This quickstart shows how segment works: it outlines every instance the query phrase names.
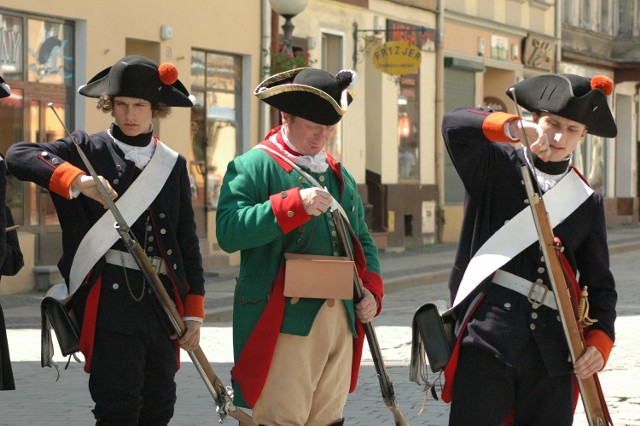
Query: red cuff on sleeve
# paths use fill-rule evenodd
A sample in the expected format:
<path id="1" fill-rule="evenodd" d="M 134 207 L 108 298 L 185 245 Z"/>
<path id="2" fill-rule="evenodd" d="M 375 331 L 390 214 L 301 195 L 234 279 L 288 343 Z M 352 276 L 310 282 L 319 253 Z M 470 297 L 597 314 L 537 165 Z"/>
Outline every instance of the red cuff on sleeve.
<path id="1" fill-rule="evenodd" d="M 67 199 L 70 199 L 70 188 L 73 181 L 77 176 L 86 174 L 82 170 L 65 161 L 55 169 L 49 183 L 49 189 L 55 193 Z"/>
<path id="2" fill-rule="evenodd" d="M 614 343 L 606 333 L 600 330 L 596 329 L 592 329 L 586 334 L 585 338 L 585 342 L 586 346 L 595 346 L 599 351 L 603 355 L 605 367 L 612 349 Z"/>
<path id="3" fill-rule="evenodd" d="M 504 134 L 504 126 L 507 122 L 518 118 L 517 116 L 502 112 L 496 112 L 488 115 L 483 122 L 482 128 L 483 132 L 488 139 L 493 142 L 513 142 Z"/>
<path id="4" fill-rule="evenodd" d="M 185 302 L 184 311 L 184 317 L 196 317 L 204 319 L 205 317 L 204 304 L 205 306 L 205 300 L 204 296 L 200 295 L 192 294 L 187 294 Z"/>
<path id="5" fill-rule="evenodd" d="M 277 221 L 285 235 L 308 221 L 310 217 L 306 212 L 303 206 L 300 194 L 300 188 L 296 187 L 270 196 L 271 205 Z"/>
<path id="6" fill-rule="evenodd" d="M 365 271 L 363 278 L 362 277 L 364 287 L 370 291 L 378 301 L 378 309 L 376 313 L 376 317 L 381 312 L 382 308 L 384 294 L 384 290 L 382 278 L 377 273 L 369 271 Z"/>

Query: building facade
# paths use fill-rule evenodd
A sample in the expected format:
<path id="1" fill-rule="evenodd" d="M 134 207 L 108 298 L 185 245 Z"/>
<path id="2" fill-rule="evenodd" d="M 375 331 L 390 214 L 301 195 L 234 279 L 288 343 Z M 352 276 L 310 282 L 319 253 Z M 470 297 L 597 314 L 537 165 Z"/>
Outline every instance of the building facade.
<path id="1" fill-rule="evenodd" d="M 96 101 L 77 95 L 77 87 L 125 55 L 138 54 L 147 56 L 159 63 L 170 62 L 177 67 L 180 79 L 196 97 L 196 106 L 191 109 L 177 108 L 161 123 L 154 123 L 154 133 L 171 147 L 185 156 L 189 162 L 193 196 L 202 248 L 209 266 L 216 262 L 214 218 L 216 191 L 227 161 L 248 149 L 258 138 L 258 106 L 251 93 L 260 79 L 261 54 L 260 48 L 262 3 L 250 0 L 241 8 L 229 2 L 183 2 L 177 14 L 174 2 L 159 0 L 151 2 L 114 0 L 109 2 L 8 0 L 0 4 L 0 72 L 12 88 L 13 95 L 0 103 L 0 151 L 5 152 L 12 143 L 22 140 L 45 143 L 64 136 L 65 132 L 53 113 L 52 108 L 62 117 L 68 130 L 83 129 L 90 133 L 107 129 L 112 119 L 96 109 Z M 16 292 L 45 287 L 60 280 L 56 266 L 61 251 L 60 226 L 47 190 L 9 178 L 8 202 L 19 225 L 19 236 L 27 265 L 17 277 L 4 277 L 0 292 Z"/>
<path id="2" fill-rule="evenodd" d="M 0 7 L 0 71 L 14 91 L 11 97 L 0 100 L 0 154 L 20 139 L 42 144 L 65 135 L 52 109 L 62 117 L 67 128 L 96 132 L 107 128 L 111 120 L 95 108 L 95 101 L 76 94 L 79 85 L 126 54 L 144 54 L 159 63 L 172 61 L 178 69 L 180 78 L 197 100 L 192 109 L 176 109 L 161 123 L 155 123 L 155 134 L 188 159 L 194 207 L 206 270 L 237 263 L 239 258 L 220 251 L 215 238 L 215 216 L 219 191 L 228 161 L 252 148 L 279 120 L 278 114 L 252 95 L 257 84 L 280 66 L 309 65 L 335 73 L 344 68 L 354 69 L 358 76 L 355 99 L 327 149 L 352 172 L 359 186 L 373 235 L 380 249 L 399 250 L 440 242 L 457 242 L 462 218 L 464 191 L 446 152 L 439 128 L 444 112 L 459 106 L 484 106 L 515 113 L 515 109 L 504 90 L 521 79 L 548 72 L 572 72 L 589 76 L 602 73 L 615 79 L 612 103 L 620 133 L 616 139 L 587 137 L 572 160 L 606 198 L 608 223 L 638 222 L 638 104 L 640 76 L 640 0 L 341 0 L 309 0 L 305 8 L 291 19 L 293 56 L 282 55 L 285 19 L 272 10 L 269 0 L 185 2 L 177 14 L 168 0 L 125 2 L 5 0 Z M 60 228 L 47 190 L 9 178 L 8 202 L 20 227 L 19 234 L 27 265 L 18 276 L 4 278 L 0 293 L 44 289 L 60 280 L 55 266 L 61 251 Z M 407 59 L 402 72 L 384 68 L 392 46 Z"/>

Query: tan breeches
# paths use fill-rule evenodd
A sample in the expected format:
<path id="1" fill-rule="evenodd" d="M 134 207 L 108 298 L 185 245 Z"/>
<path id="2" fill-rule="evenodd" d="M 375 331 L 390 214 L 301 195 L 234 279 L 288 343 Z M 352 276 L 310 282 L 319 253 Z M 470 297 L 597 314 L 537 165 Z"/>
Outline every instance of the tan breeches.
<path id="1" fill-rule="evenodd" d="M 332 307 L 328 307 L 326 303 L 320 309 L 308 337 L 279 333 L 274 355 L 263 392 L 253 408 L 253 417 L 255 422 L 261 425 L 276 426 L 326 426 L 338 421 L 342 418 L 350 383 L 353 346 L 353 337 L 350 331 L 343 303 L 338 302 Z"/>

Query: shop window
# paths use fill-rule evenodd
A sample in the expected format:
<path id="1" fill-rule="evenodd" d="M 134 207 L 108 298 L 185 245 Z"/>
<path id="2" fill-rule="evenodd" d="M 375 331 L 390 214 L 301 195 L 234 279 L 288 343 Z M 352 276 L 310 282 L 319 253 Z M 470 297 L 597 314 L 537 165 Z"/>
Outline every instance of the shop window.
<path id="1" fill-rule="evenodd" d="M 23 18 L 4 14 L 0 14 L 0 74 L 7 80 L 22 80 L 23 68 Z"/>
<path id="2" fill-rule="evenodd" d="M 196 97 L 196 104 L 191 110 L 191 122 L 192 156 L 191 160 L 192 190 L 195 207 L 201 206 L 208 210 L 216 209 L 222 178 L 228 162 L 241 153 L 241 144 L 238 130 L 241 125 L 241 90 L 242 60 L 239 56 L 193 49 L 191 67 L 191 93 Z"/>
<path id="3" fill-rule="evenodd" d="M 4 156 L 10 146 L 14 143 L 22 140 L 23 106 L 23 92 L 19 89 L 13 89 L 10 97 L 0 99 L 0 154 Z M 11 209 L 16 223 L 22 224 L 22 212 L 23 184 L 14 177 L 9 175 L 7 178 L 7 202 Z"/>
<path id="4" fill-rule="evenodd" d="M 28 19 L 28 26 L 29 35 L 27 80 L 31 82 L 74 86 L 73 43 L 73 30 L 71 25 L 61 23 L 32 19 Z"/>
<path id="5" fill-rule="evenodd" d="M 419 79 L 418 74 L 402 75 L 398 79 L 399 88 L 400 92 L 398 96 L 398 167 L 400 180 L 419 180 L 419 158 L 420 154 L 419 143 Z"/>
<path id="6" fill-rule="evenodd" d="M 322 33 L 322 68 L 334 75 L 344 68 L 342 57 L 343 57 L 344 41 L 342 36 L 328 33 Z M 342 161 L 343 145 L 342 131 L 343 131 L 341 120 L 337 125 L 334 133 L 332 137 L 325 146 L 325 150 L 331 154 L 337 161 Z"/>

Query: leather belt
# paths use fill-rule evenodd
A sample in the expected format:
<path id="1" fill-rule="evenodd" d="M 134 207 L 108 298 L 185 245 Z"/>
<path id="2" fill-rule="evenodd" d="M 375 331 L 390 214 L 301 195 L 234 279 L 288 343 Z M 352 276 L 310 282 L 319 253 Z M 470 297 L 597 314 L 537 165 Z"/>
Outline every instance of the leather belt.
<path id="1" fill-rule="evenodd" d="M 133 256 L 129 252 L 125 252 L 113 249 L 109 249 L 105 255 L 106 262 L 113 265 L 120 266 L 130 269 L 136 270 L 140 270 Z M 161 257 L 154 256 L 148 258 L 155 272 L 160 275 L 167 275 L 167 268 L 166 264 Z"/>
<path id="2" fill-rule="evenodd" d="M 536 282 L 531 282 L 521 277 L 502 270 L 497 270 L 493 278 L 493 283 L 497 284 L 503 287 L 517 292 L 525 296 L 536 310 L 539 306 L 544 305 L 552 309 L 557 310 L 555 298 L 552 291 L 544 284 Z"/>

